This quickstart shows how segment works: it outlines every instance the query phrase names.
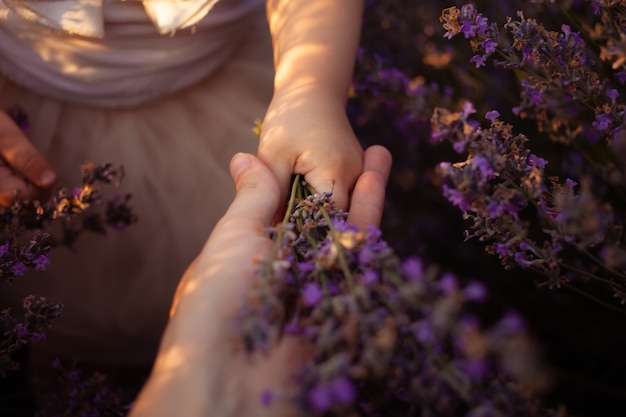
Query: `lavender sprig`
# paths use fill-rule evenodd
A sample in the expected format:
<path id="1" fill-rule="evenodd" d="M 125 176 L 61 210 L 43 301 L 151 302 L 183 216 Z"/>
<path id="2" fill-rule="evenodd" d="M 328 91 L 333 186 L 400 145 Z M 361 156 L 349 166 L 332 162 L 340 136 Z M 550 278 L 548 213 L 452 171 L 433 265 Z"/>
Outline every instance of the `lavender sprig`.
<path id="1" fill-rule="evenodd" d="M 604 92 L 612 89 L 607 78 L 601 77 L 596 67 L 596 59 L 585 46 L 584 39 L 568 25 L 562 24 L 560 32 L 548 30 L 535 19 L 525 17 L 522 11 L 517 12 L 517 20 L 509 17 L 503 27 L 509 32 L 510 38 L 502 35 L 496 23 L 491 22 L 470 3 L 459 8 L 451 7 L 443 11 L 440 20 L 447 31 L 445 36 L 450 39 L 461 34 L 470 41 L 471 48 L 476 54 L 469 60 L 478 68 L 486 65 L 488 59 L 495 56 L 494 65 L 521 73 L 521 103 L 512 110 L 519 116 L 536 120 L 539 130 L 548 134 L 553 140 L 570 142 L 588 130 L 580 116 L 586 112 L 596 112 L 598 129 L 603 133 L 611 123 L 621 124 L 621 118 L 608 120 L 612 114 L 601 110 L 607 101 Z"/>
<path id="2" fill-rule="evenodd" d="M 491 122 L 489 129 L 480 129 L 477 122 L 470 122 L 466 110 L 454 114 L 438 109 L 432 119 L 435 136 L 449 139 L 457 152 L 467 152 L 467 161 L 439 164 L 439 172 L 444 180 L 444 195 L 464 212 L 464 216 L 471 224 L 467 235 L 487 243 L 487 252 L 498 256 L 506 267 L 517 265 L 539 271 L 547 277 L 545 284 L 552 288 L 565 285 L 579 292 L 581 283 L 594 282 L 609 288 L 611 294 L 625 304 L 626 275 L 624 271 L 622 234 L 623 220 L 619 209 L 626 201 L 622 178 L 624 122 L 624 106 L 619 100 L 621 93 L 613 86 L 623 83 L 623 77 L 616 73 L 614 78 L 599 76 L 607 71 L 598 61 L 609 59 L 606 45 L 613 45 L 625 19 L 623 8 L 593 3 L 593 11 L 604 23 L 592 31 L 574 32 L 569 25 L 562 24 L 560 32 L 547 30 L 541 23 L 518 12 L 518 20 L 508 18 L 504 28 L 509 30 L 511 39 L 501 36 L 495 24 L 491 23 L 471 5 L 446 9 L 440 18 L 450 38 L 462 33 L 470 42 L 473 50 L 482 53 L 482 62 L 492 55 L 498 55 L 494 65 L 525 73 L 520 80 L 522 102 L 512 111 L 523 118 L 531 117 L 537 121 L 539 133 L 572 147 L 562 152 L 577 158 L 576 169 L 564 170 L 577 176 L 560 178 L 545 171 L 548 160 L 533 154 L 526 148 L 527 136 L 512 134 L 512 127 L 499 120 L 500 112 L 492 111 L 485 115 Z M 558 8 L 579 29 L 589 28 L 589 23 L 576 20 L 562 4 Z M 611 69 L 618 69 L 622 63 L 614 62 Z M 594 48 L 602 51 L 599 58 L 594 53 Z"/>
<path id="3" fill-rule="evenodd" d="M 487 252 L 497 256 L 505 267 L 517 266 L 534 269 L 546 277 L 544 284 L 552 288 L 590 280 L 604 284 L 617 296 L 626 289 L 626 275 L 621 272 L 623 265 L 619 259 L 623 249 L 619 241 L 622 225 L 616 222 L 611 205 L 603 203 L 591 189 L 589 180 L 583 177 L 580 184 L 569 178 L 563 181 L 554 176 L 550 177 L 544 172 L 548 162 L 526 149 L 528 138 L 521 134 L 515 136 L 511 126 L 499 120 L 497 111 L 486 115 L 492 123 L 488 129 L 482 129 L 469 119 L 474 110 L 468 103 L 463 111 L 454 114 L 439 108 L 433 116 L 433 125 L 436 137 L 450 140 L 458 151 L 467 153 L 467 160 L 454 163 L 444 162 L 439 165 L 439 173 L 443 180 L 443 193 L 461 211 L 470 224 L 465 238 L 476 238 L 485 243 Z M 571 256 L 572 251 L 579 253 L 579 257 Z M 530 227 L 536 220 L 537 228 Z"/>
<path id="4" fill-rule="evenodd" d="M 81 167 L 83 177 L 82 185 L 70 191 L 66 188 L 59 189 L 54 196 L 44 203 L 36 200 L 23 200 L 16 196 L 10 207 L 0 207 L 0 275 L 5 283 L 11 283 L 14 277 L 24 275 L 28 267 L 43 271 L 50 262 L 50 249 L 60 244 L 72 246 L 81 233 L 87 230 L 105 234 L 107 226 L 120 231 L 138 220 L 130 207 L 130 195 L 117 196 L 106 202 L 97 183 L 119 185 L 123 177 L 123 167 L 116 168 L 110 163 L 97 166 L 90 162 Z M 33 238 L 26 243 L 22 242 L 24 234 L 32 230 Z M 103 205 L 107 208 L 104 212 L 97 209 Z M 56 227 L 61 230 L 54 235 L 52 231 Z"/>
<path id="5" fill-rule="evenodd" d="M 22 317 L 19 319 L 6 308 L 0 314 L 0 331 L 2 335 L 0 339 L 0 376 L 5 377 L 6 371 L 19 369 L 19 363 L 12 358 L 12 355 L 31 342 L 36 342 L 45 339 L 45 332 L 61 314 L 62 305 L 58 304 L 51 304 L 43 297 L 39 297 L 31 295 L 23 299 L 23 310 Z"/>

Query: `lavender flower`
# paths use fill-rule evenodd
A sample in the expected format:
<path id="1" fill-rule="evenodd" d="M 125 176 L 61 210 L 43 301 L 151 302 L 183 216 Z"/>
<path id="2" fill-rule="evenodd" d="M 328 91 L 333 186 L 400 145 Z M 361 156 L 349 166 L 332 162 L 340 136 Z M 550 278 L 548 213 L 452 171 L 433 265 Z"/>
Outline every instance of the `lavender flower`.
<path id="1" fill-rule="evenodd" d="M 59 304 L 51 304 L 44 298 L 31 295 L 27 297 L 23 300 L 23 311 L 18 319 L 12 310 L 6 309 L 0 312 L 0 329 L 2 336 L 0 339 L 0 375 L 4 377 L 7 371 L 19 368 L 19 363 L 12 358 L 12 355 L 31 342 L 35 342 L 40 341 L 45 338 L 45 331 L 53 324 L 54 320 L 60 317 L 62 306 Z"/>
<path id="2" fill-rule="evenodd" d="M 119 187 L 124 173 L 122 167 L 116 168 L 111 163 L 98 166 L 87 162 L 82 167 L 82 185 L 71 192 L 64 188 L 59 189 L 48 201 L 22 200 L 17 194 L 9 207 L 0 207 L 0 278 L 4 284 L 11 285 L 16 277 L 23 277 L 29 269 L 43 272 L 51 263 L 51 249 L 60 244 L 73 245 L 80 234 L 86 230 L 104 233 L 106 225 L 121 229 L 135 222 L 136 218 L 129 205 L 130 196 L 108 202 L 105 216 L 96 209 L 106 201 L 97 184 L 113 184 Z M 24 312 L 22 317 L 18 317 L 16 312 L 5 309 L 0 313 L 0 374 L 5 378 L 7 370 L 17 370 L 20 364 L 14 357 L 27 344 L 44 340 L 46 331 L 61 314 L 62 304 L 50 304 L 45 298 L 31 295 L 23 299 Z M 15 105 L 7 113 L 22 130 L 26 131 L 29 125 L 28 115 Z M 103 415 L 107 412 L 99 401 L 105 394 L 101 393 L 92 400 L 86 415 Z M 73 406 L 58 415 L 76 415 Z M 60 234 L 52 234 L 52 229 L 61 229 Z M 70 391 L 75 394 L 79 388 L 74 386 Z"/>
<path id="3" fill-rule="evenodd" d="M 57 374 L 57 385 L 56 390 L 47 394 L 46 400 L 47 404 L 34 415 L 38 417 L 75 416 L 95 417 L 102 416 L 121 417 L 126 416 L 132 405 L 132 395 L 120 387 L 112 384 L 104 374 L 94 372 L 85 378 L 82 371 L 73 365 L 69 366 L 65 365 L 56 358 L 52 364 Z"/>
<path id="4" fill-rule="evenodd" d="M 434 23 L 451 4 L 437 1 L 367 0 L 362 45 L 349 110 L 357 136 L 366 144 L 385 144 L 392 152 L 394 160 L 382 226 L 387 240 L 402 257 L 419 257 L 426 266 L 434 260 L 457 272 L 459 276 L 480 276 L 489 288 L 490 299 L 520 308 L 551 359 L 549 364 L 560 370 L 556 399 L 577 415 L 620 415 L 622 399 L 610 393 L 625 390 L 624 376 L 611 372 L 625 345 L 622 316 L 615 311 L 625 299 L 626 292 L 619 286 L 626 259 L 623 249 L 624 180 L 626 172 L 626 136 L 624 132 L 622 110 L 625 74 L 623 62 L 624 2 L 590 0 L 473 2 L 461 18 L 462 3 L 458 3 L 449 27 L 459 32 L 449 39 L 444 36 L 448 29 Z M 561 232 L 582 231 L 583 252 L 575 245 L 551 242 L 551 221 L 532 204 L 517 210 L 494 198 L 483 207 L 496 219 L 508 214 L 518 217 L 528 238 L 534 241 L 513 252 L 515 242 L 468 239 L 463 244 L 463 231 L 473 224 L 457 212 L 472 211 L 470 195 L 436 173 L 440 163 L 454 164 L 468 159 L 465 140 L 450 140 L 446 132 L 432 130 L 430 124 L 405 123 L 430 118 L 436 108 L 450 109 L 448 117 L 458 116 L 466 100 L 475 104 L 476 114 L 467 116 L 468 129 L 487 128 L 494 120 L 511 126 L 513 137 L 523 131 L 528 162 L 542 171 L 546 201 L 553 205 L 552 184 L 572 189 L 573 195 L 559 200 Z M 545 241 L 569 267 L 555 280 L 536 274 L 532 264 L 523 270 L 513 258 L 525 264 L 534 262 L 537 249 Z M 384 82 L 376 83 L 374 57 L 386 69 L 395 68 L 394 77 L 421 86 L 436 86 L 439 95 L 429 95 L 424 88 L 412 96 L 402 89 L 388 90 Z M 486 65 L 479 68 L 469 60 L 475 55 L 484 56 Z M 533 280 L 544 288 L 561 286 L 561 291 L 536 291 Z M 499 309 L 480 307 L 480 311 L 493 319 Z M 473 29 L 486 19 L 488 30 L 483 33 Z M 592 92 L 588 101 L 580 101 L 581 90 Z M 483 121 L 482 117 L 495 109 L 500 115 Z M 484 247 L 494 252 L 494 262 L 484 255 Z M 419 333 L 428 339 L 428 326 L 422 326 Z M 602 123 L 597 131 L 592 124 L 598 119 Z M 499 262 L 506 262 L 507 269 L 500 268 Z M 404 104 L 415 102 L 415 110 Z M 461 120 L 456 127 L 467 126 Z"/>
<path id="5" fill-rule="evenodd" d="M 530 153 L 525 149 L 526 137 L 512 135 L 512 127 L 498 121 L 497 113 L 489 112 L 486 117 L 492 122 L 489 130 L 472 126 L 463 112 L 457 116 L 462 129 L 446 120 L 455 117 L 443 112 L 445 118 L 434 113 L 433 122 L 437 138 L 447 137 L 455 146 L 456 150 L 469 151 L 466 162 L 440 164 L 440 172 L 444 180 L 444 195 L 464 212 L 464 217 L 473 223 L 467 236 L 494 243 L 487 246 L 487 251 L 497 255 L 505 266 L 515 263 L 522 267 L 538 270 L 548 278 L 545 284 L 551 287 L 586 281 L 604 282 L 614 294 L 622 294 L 626 277 L 607 262 L 602 254 L 620 251 L 611 237 L 623 226 L 605 199 L 609 191 L 595 186 L 601 180 L 608 180 L 613 169 L 600 172 L 594 168 L 600 162 L 588 156 L 589 169 L 578 177 L 580 185 L 576 191 L 570 178 L 562 185 L 556 176 L 545 176 L 546 160 Z M 624 106 L 618 102 L 621 93 L 609 84 L 610 80 L 599 76 L 600 68 L 580 33 L 574 32 L 568 24 L 561 24 L 561 32 L 547 30 L 537 20 L 526 18 L 522 12 L 517 12 L 518 20 L 508 18 L 504 27 L 510 31 L 511 41 L 499 36 L 497 51 L 501 59 L 494 62 L 498 66 L 525 72 L 526 76 L 520 81 L 522 104 L 513 110 L 518 116 L 535 118 L 539 130 L 555 141 L 578 144 L 587 154 L 605 152 L 608 144 L 623 130 Z M 464 6 L 460 11 L 454 7 L 443 11 L 441 19 L 450 37 L 463 33 L 470 39 L 473 52 L 479 50 L 488 30 L 464 32 L 461 28 L 482 23 L 483 19 L 473 6 Z M 608 8 L 594 10 L 604 18 L 623 23 L 622 10 Z M 580 261 L 568 262 L 563 254 L 573 249 L 581 251 L 588 262 Z M 536 221 L 543 233 L 531 230 L 528 223 Z M 609 29 L 604 35 L 611 37 L 615 33 Z M 531 208 L 535 209 L 534 218 L 529 217 Z M 613 183 L 614 189 L 622 189 L 621 185 Z M 605 52 L 600 59 L 608 59 Z M 503 158 L 514 163 L 503 163 Z"/>
<path id="6" fill-rule="evenodd" d="M 516 415 L 530 415 L 535 412 L 534 400 L 525 399 L 514 389 L 505 389 L 507 400 L 494 400 L 490 386 L 502 392 L 501 377 L 512 378 L 529 389 L 538 389 L 545 378 L 532 354 L 525 350 L 516 351 L 506 335 L 515 339 L 524 331 L 503 333 L 502 328 L 511 330 L 511 326 L 481 327 L 476 320 L 470 330 L 460 318 L 464 313 L 466 302 L 483 302 L 487 291 L 478 283 L 463 284 L 452 273 L 440 273 L 436 267 L 424 265 L 417 257 L 401 262 L 374 228 L 365 233 L 345 222 L 345 214 L 335 207 L 329 194 L 316 194 L 296 177 L 288 211 L 283 223 L 272 230 L 276 244 L 274 255 L 258 264 L 258 283 L 236 321 L 236 331 L 250 354 L 270 350 L 283 332 L 300 337 L 315 346 L 316 356 L 294 374 L 298 389 L 291 394 L 304 415 L 379 415 L 387 410 L 396 410 L 399 414 L 412 413 L 447 415 L 471 414 L 485 407 L 503 411 L 515 403 Z M 507 361 L 519 354 L 525 366 L 523 370 L 509 366 Z M 447 410 L 440 410 L 441 396 L 447 397 Z M 375 274 L 376 279 L 362 279 L 369 274 Z M 263 404 L 271 403 L 264 396 Z M 291 331 L 296 326 L 300 332 Z"/>

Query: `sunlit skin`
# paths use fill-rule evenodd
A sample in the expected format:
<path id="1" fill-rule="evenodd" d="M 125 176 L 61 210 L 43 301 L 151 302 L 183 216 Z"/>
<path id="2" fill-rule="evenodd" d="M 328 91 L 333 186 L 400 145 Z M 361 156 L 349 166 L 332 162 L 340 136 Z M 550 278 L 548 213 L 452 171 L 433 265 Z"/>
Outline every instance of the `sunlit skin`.
<path id="1" fill-rule="evenodd" d="M 349 193 L 361 171 L 361 161 L 362 149 L 354 135 L 345 112 L 345 106 L 349 90 L 359 36 L 363 4 L 362 0 L 318 0 L 314 1 L 270 0 L 267 4 L 267 14 L 273 41 L 275 69 L 274 95 L 264 120 L 259 147 L 259 156 L 272 169 L 278 180 L 283 201 L 287 193 L 292 173 L 304 174 L 307 181 L 318 191 L 332 191 L 339 207 L 347 209 Z"/>
<path id="2" fill-rule="evenodd" d="M 188 416 L 291 416 L 296 411 L 288 402 L 279 402 L 267 408 L 261 404 L 261 393 L 269 388 L 277 393 L 289 393 L 289 375 L 311 355 L 311 348 L 292 337 L 286 337 L 265 356 L 260 356 L 252 361 L 238 346 L 232 318 L 242 305 L 245 295 L 252 285 L 255 261 L 270 253 L 272 242 L 263 229 L 270 224 L 280 203 L 279 185 L 270 169 L 257 158 L 246 154 L 238 154 L 231 163 L 231 171 L 236 187 L 236 197 L 225 215 L 219 222 L 199 255 L 186 272 L 179 286 L 171 314 L 151 376 L 137 400 L 130 417 L 183 415 Z M 356 184 L 351 200 L 351 209 L 348 220 L 364 230 L 370 225 L 378 226 L 382 213 L 385 187 L 391 164 L 391 156 L 385 148 L 375 146 L 364 152 L 363 171 Z"/>
<path id="3" fill-rule="evenodd" d="M 22 198 L 44 198 L 56 181 L 56 175 L 52 168 L 45 159 L 33 146 L 21 130 L 6 113 L 0 111 L 0 204 L 6 205 L 10 204 L 16 193 Z"/>

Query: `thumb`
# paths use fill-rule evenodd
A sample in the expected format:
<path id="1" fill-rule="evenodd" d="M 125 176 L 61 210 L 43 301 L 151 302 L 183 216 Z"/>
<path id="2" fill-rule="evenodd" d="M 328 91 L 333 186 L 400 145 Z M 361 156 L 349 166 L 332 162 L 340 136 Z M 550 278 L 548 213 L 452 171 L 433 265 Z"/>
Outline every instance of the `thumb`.
<path id="1" fill-rule="evenodd" d="M 243 153 L 238 153 L 231 158 L 230 169 L 231 175 L 235 183 L 236 194 L 232 203 L 224 217 L 231 218 L 243 218 L 257 220 L 266 225 L 270 225 L 280 202 L 280 189 L 277 181 L 271 170 L 259 159 L 251 154 Z"/>
<path id="2" fill-rule="evenodd" d="M 337 207 L 342 210 L 347 210 L 349 205 L 349 197 L 351 185 L 357 180 L 350 177 L 347 179 L 341 175 L 336 175 L 331 177 L 326 173 L 318 169 L 317 169 L 305 175 L 305 179 L 318 194 L 324 192 L 332 194 L 332 199 Z"/>

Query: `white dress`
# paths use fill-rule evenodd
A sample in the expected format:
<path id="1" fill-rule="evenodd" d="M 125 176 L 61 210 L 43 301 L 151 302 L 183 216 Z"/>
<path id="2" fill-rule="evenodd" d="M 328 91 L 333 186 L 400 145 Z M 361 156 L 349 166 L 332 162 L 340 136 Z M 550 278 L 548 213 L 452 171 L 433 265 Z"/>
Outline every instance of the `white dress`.
<path id="1" fill-rule="evenodd" d="M 31 18 L 8 0 L 0 0 L 0 91 L 0 109 L 17 104 L 28 113 L 31 125 L 28 136 L 59 173 L 58 186 L 74 186 L 80 179 L 80 165 L 87 160 L 125 165 L 126 176 L 120 191 L 132 193 L 131 202 L 140 221 L 123 232 L 110 232 L 108 236 L 82 235 L 74 252 L 64 248 L 53 250 L 49 269 L 44 273 L 36 271 L 0 291 L 2 306 L 19 307 L 22 296 L 31 293 L 47 296 L 50 301 L 64 303 L 63 316 L 48 333 L 48 340 L 36 344 L 36 350 L 50 356 L 73 357 L 95 363 L 139 365 L 151 363 L 166 321 L 173 294 L 182 273 L 201 248 L 211 230 L 232 199 L 233 188 L 228 169 L 229 158 L 238 151 L 256 152 L 257 139 L 252 130 L 255 119 L 262 119 L 272 94 L 273 76 L 272 53 L 263 0 L 221 0 L 199 21 L 160 22 L 151 9 L 138 1 L 105 0 L 101 8 L 102 33 L 79 34 Z M 67 1 L 69 10 L 75 11 L 77 1 Z"/>

